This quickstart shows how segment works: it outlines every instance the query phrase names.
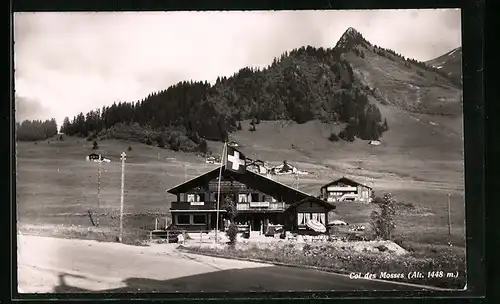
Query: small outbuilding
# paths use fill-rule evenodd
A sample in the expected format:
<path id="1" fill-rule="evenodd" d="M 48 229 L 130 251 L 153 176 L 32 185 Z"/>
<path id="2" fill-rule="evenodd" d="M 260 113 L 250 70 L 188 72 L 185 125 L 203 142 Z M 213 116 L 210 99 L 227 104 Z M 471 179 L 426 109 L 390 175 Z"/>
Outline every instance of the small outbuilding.
<path id="1" fill-rule="evenodd" d="M 94 161 L 99 160 L 101 159 L 101 155 L 100 154 L 92 153 L 90 154 L 86 157 L 87 161 Z"/>

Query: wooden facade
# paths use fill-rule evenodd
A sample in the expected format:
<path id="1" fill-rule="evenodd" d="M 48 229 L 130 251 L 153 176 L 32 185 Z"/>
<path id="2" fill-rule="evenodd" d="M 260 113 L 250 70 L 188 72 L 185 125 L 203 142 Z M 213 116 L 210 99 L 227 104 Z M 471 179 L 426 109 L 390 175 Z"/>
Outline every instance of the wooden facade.
<path id="1" fill-rule="evenodd" d="M 324 219 L 326 225 L 328 211 L 335 209 L 333 205 L 313 196 L 250 171 L 240 174 L 224 170 L 220 184 L 219 217 L 219 227 L 222 231 L 226 227 L 224 203 L 227 199 L 236 203 L 238 214 L 235 220 L 240 226 L 245 227 L 252 231 L 264 231 L 268 225 L 283 225 L 287 231 L 299 230 L 298 213 L 325 214 L 317 217 L 319 221 Z M 207 231 L 215 229 L 217 225 L 217 196 L 219 167 L 171 189 L 167 192 L 176 195 L 177 200 L 171 203 L 172 222 L 177 228 L 192 231 Z"/>

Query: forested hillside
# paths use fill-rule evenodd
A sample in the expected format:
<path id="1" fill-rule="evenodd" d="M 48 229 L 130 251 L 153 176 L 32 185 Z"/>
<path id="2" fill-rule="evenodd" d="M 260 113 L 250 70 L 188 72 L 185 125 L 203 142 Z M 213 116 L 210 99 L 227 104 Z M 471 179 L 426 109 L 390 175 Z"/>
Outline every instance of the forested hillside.
<path id="1" fill-rule="evenodd" d="M 213 86 L 206 82 L 181 82 L 162 91 L 153 93 L 144 99 L 135 103 L 122 102 L 85 114 L 81 113 L 71 121 L 67 118 L 62 127 L 62 132 L 71 135 L 87 136 L 101 133 L 118 123 L 134 123 L 157 130 L 178 130 L 189 134 L 193 133 L 210 140 L 225 140 L 229 133 L 237 130 L 238 122 L 244 119 L 268 120 L 287 119 L 302 123 L 315 119 L 332 122 L 343 122 L 351 124 L 344 138 L 352 140 L 354 136 L 366 139 L 378 139 L 382 132 L 382 118 L 376 106 L 369 105 L 366 93 L 362 87 L 356 85 L 351 67 L 334 49 L 315 48 L 308 46 L 286 52 L 276 59 L 265 69 L 244 68 L 230 77 L 220 77 Z"/>
<path id="2" fill-rule="evenodd" d="M 374 95 L 375 91 L 356 79 L 351 65 L 343 55 L 355 53 L 357 56 L 364 57 L 358 46 L 366 45 L 374 49 L 358 32 L 350 28 L 345 33 L 334 48 L 326 48 L 303 47 L 284 53 L 263 69 L 245 67 L 230 77 L 219 77 L 215 83 L 184 81 L 158 92 L 154 92 L 142 100 L 135 102 L 122 102 L 85 114 L 81 113 L 71 121 L 66 119 L 61 129 L 65 134 L 98 137 L 125 137 L 132 133 L 132 138 L 149 144 L 166 142 L 171 148 L 188 145 L 187 150 L 202 150 L 197 148 L 205 139 L 219 141 L 226 140 L 230 132 L 237 131 L 241 120 L 254 119 L 257 123 L 261 120 L 292 120 L 298 123 L 304 123 L 316 119 L 326 122 L 345 123 L 345 130 L 337 134 L 333 134 L 331 138 L 353 141 L 355 137 L 368 140 L 378 139 L 388 127 L 376 104 L 369 104 L 368 95 Z M 395 52 L 381 48 L 375 48 L 376 52 L 382 56 L 398 56 Z M 414 65 L 420 63 L 410 60 Z"/>
<path id="3" fill-rule="evenodd" d="M 51 137 L 57 134 L 57 125 L 55 119 L 43 121 L 39 120 L 26 120 L 21 123 L 16 123 L 16 139 L 22 141 L 32 141 L 43 140 Z"/>

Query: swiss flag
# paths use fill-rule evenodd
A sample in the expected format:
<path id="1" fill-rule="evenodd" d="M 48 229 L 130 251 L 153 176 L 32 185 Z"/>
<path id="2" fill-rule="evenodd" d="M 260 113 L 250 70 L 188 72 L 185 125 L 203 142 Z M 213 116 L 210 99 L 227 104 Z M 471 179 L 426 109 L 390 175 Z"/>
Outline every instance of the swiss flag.
<path id="1" fill-rule="evenodd" d="M 246 171 L 246 164 L 245 157 L 241 152 L 236 149 L 232 147 L 228 146 L 227 149 L 226 161 L 225 166 L 226 170 L 232 171 L 238 173 L 245 173 Z"/>

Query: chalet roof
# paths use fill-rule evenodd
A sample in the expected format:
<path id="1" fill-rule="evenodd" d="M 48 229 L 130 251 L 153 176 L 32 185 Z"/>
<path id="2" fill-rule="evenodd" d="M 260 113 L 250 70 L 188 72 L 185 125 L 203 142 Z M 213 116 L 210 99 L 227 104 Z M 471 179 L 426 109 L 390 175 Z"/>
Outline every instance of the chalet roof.
<path id="1" fill-rule="evenodd" d="M 311 202 L 317 203 L 325 207 L 329 211 L 335 209 L 336 207 L 330 203 L 323 200 L 317 197 L 311 196 L 305 198 L 290 205 L 288 208 L 293 208 L 298 206 L 304 203 Z"/>
<path id="2" fill-rule="evenodd" d="M 276 198 L 284 198 L 290 201 L 296 201 L 311 198 L 315 200 L 321 200 L 309 194 L 267 177 L 248 170 L 243 174 L 225 170 L 224 165 L 220 167 L 215 168 L 210 171 L 178 185 L 166 191 L 172 194 L 176 194 L 191 190 L 201 183 L 203 182 L 212 180 L 218 177 L 220 168 L 222 167 L 223 176 L 226 177 L 231 176 L 236 181 L 249 185 L 249 186 L 265 193 L 276 195 Z"/>
<path id="3" fill-rule="evenodd" d="M 325 188 L 334 184 L 341 181 L 346 181 L 346 182 L 355 184 L 363 186 L 367 188 L 372 189 L 371 187 L 364 184 L 358 182 L 352 179 L 348 178 L 344 176 L 344 177 L 339 178 L 322 186 L 321 189 Z"/>
<path id="4" fill-rule="evenodd" d="M 182 192 L 185 189 L 190 189 L 194 187 L 200 183 L 202 178 L 205 177 L 210 177 L 215 173 L 217 173 L 217 177 L 220 169 L 220 168 L 220 167 L 213 169 L 203 174 L 197 176 L 182 183 L 175 186 L 168 190 L 167 191 L 168 193 L 175 194 Z"/>

